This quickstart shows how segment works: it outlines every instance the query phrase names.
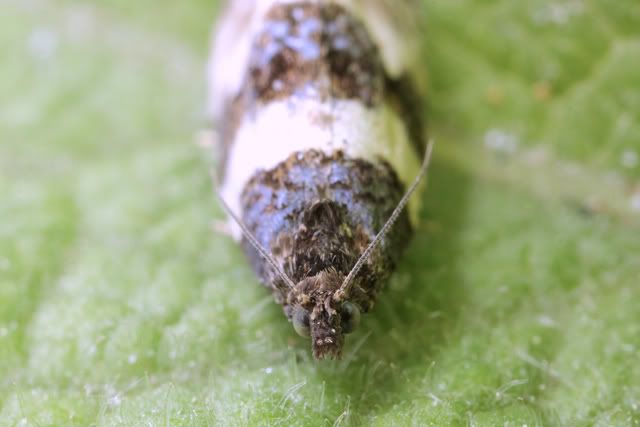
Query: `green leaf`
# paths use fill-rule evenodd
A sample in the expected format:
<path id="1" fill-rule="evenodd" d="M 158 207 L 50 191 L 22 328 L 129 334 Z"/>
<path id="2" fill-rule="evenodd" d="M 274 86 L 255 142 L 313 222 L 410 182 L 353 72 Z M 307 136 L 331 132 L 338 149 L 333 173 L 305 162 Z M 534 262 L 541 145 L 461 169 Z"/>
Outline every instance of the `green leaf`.
<path id="1" fill-rule="evenodd" d="M 69 425 L 630 425 L 640 425 L 640 309 L 640 3 L 634 0 L 507 1 L 435 0 L 427 1 L 428 49 L 425 70 L 430 76 L 430 132 L 437 141 L 422 226 L 379 303 L 349 342 L 343 362 L 317 363 L 252 274 L 237 245 L 213 233 L 210 222 L 223 216 L 210 191 L 208 151 L 194 144 L 203 121 L 205 59 L 213 10 L 210 1 L 159 3 L 150 1 L 6 0 L 1 3 L 0 48 L 4 54 L 0 94 L 0 425 Z"/>

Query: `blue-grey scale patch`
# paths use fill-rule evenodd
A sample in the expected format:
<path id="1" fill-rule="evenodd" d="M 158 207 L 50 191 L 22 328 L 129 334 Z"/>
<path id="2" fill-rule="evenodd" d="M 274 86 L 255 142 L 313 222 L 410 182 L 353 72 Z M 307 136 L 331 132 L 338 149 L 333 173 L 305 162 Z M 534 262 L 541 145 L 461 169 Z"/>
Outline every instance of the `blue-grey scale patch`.
<path id="1" fill-rule="evenodd" d="M 386 162 L 371 162 L 347 157 L 339 151 L 331 155 L 316 150 L 295 153 L 271 170 L 257 172 L 246 186 L 241 199 L 244 222 L 262 245 L 267 248 L 295 282 L 320 274 L 330 273 L 345 277 L 376 234 L 382 227 L 400 200 L 405 190 L 392 168 Z M 350 299 L 366 311 L 372 307 L 378 291 L 394 268 L 410 236 L 411 228 L 407 213 L 404 212 L 358 276 Z M 273 290 L 277 301 L 288 311 L 286 286 L 249 243 L 245 242 L 243 246 L 256 272 L 264 284 Z"/>
<path id="2" fill-rule="evenodd" d="M 384 71 L 381 56 L 363 24 L 356 19 L 343 7 L 335 4 L 318 4 L 301 2 L 276 5 L 268 12 L 261 30 L 257 35 L 253 43 L 249 66 L 248 96 L 253 100 L 264 102 L 295 96 L 306 96 L 310 92 L 323 98 L 358 99 L 368 106 L 372 106 L 381 100 L 384 83 Z"/>

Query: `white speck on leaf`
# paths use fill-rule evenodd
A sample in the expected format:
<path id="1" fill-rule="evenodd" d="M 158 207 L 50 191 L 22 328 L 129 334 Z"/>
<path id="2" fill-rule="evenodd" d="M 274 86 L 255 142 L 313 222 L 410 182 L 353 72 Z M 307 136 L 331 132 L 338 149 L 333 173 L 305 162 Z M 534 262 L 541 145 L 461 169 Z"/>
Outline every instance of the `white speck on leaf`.
<path id="1" fill-rule="evenodd" d="M 83 388 L 86 396 L 91 396 L 94 391 L 94 386 L 91 384 L 85 384 Z"/>
<path id="2" fill-rule="evenodd" d="M 626 168 L 631 169 L 637 166 L 638 164 L 638 153 L 632 150 L 626 150 L 622 153 L 621 157 L 621 161 L 622 165 Z"/>
<path id="3" fill-rule="evenodd" d="M 547 315 L 540 315 L 537 319 L 539 325 L 551 328 L 556 326 L 556 323 L 554 319 Z"/>
<path id="4" fill-rule="evenodd" d="M 432 393 L 429 393 L 428 395 L 432 400 L 432 406 L 436 407 L 437 406 L 442 403 L 442 400 Z"/>
<path id="5" fill-rule="evenodd" d="M 630 203 L 631 209 L 636 212 L 640 212 L 640 191 L 637 192 L 631 196 Z"/>
<path id="6" fill-rule="evenodd" d="M 58 37 L 56 33 L 47 29 L 35 29 L 30 33 L 28 40 L 28 48 L 30 53 L 35 59 L 42 60 L 46 60 L 50 59 L 55 55 L 58 45 Z"/>
<path id="7" fill-rule="evenodd" d="M 484 141 L 486 147 L 494 151 L 505 153 L 513 153 L 517 150 L 518 142 L 518 138 L 514 135 L 508 132 L 498 129 L 491 129 L 485 134 Z"/>
<path id="8" fill-rule="evenodd" d="M 115 394 L 108 399 L 108 404 L 115 407 L 120 406 L 122 402 L 122 399 L 120 395 L 119 394 Z"/>
<path id="9" fill-rule="evenodd" d="M 88 348 L 87 353 L 88 355 L 92 355 L 96 354 L 97 350 L 97 346 L 94 344 Z"/>
<path id="10" fill-rule="evenodd" d="M 534 22 L 541 24 L 546 24 L 565 25 L 571 18 L 581 15 L 584 9 L 584 6 L 581 0 L 576 0 L 572 1 L 568 1 L 553 3 L 546 5 L 542 8 L 534 12 L 533 17 Z"/>
<path id="11" fill-rule="evenodd" d="M 74 40 L 81 40 L 87 36 L 96 26 L 95 17 L 89 7 L 81 6 L 75 6 L 70 11 L 68 15 L 67 27 Z"/>
<path id="12" fill-rule="evenodd" d="M 132 354 L 128 356 L 127 360 L 129 364 L 135 364 L 137 362 L 138 358 L 139 357 L 135 354 Z"/>

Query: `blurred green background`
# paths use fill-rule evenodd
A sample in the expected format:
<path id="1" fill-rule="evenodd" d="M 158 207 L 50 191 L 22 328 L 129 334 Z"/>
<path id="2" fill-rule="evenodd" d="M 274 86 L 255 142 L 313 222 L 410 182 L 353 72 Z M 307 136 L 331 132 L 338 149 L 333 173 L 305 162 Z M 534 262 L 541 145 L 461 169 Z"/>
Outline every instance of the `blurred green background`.
<path id="1" fill-rule="evenodd" d="M 39 426 L 76 425 L 304 425 L 635 426 L 640 424 L 640 4 L 637 0 L 431 0 L 426 3 L 431 134 L 438 140 L 425 203 L 424 224 L 378 305 L 347 344 L 345 359 L 339 362 L 316 363 L 264 289 L 259 286 L 236 244 L 213 233 L 210 222 L 223 216 L 212 195 L 209 179 L 210 155 L 194 142 L 204 122 L 204 69 L 215 2 L 130 0 L 0 0 L 0 411 L 0 425 Z"/>

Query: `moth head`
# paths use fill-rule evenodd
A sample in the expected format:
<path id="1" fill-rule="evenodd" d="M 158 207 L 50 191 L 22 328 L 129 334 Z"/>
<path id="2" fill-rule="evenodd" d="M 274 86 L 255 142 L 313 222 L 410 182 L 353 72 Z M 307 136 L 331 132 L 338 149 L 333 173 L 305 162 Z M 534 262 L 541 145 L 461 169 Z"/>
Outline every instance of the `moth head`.
<path id="1" fill-rule="evenodd" d="M 305 279 L 296 286 L 296 295 L 292 300 L 292 308 L 290 312 L 290 316 L 294 329 L 299 335 L 310 338 L 314 356 L 319 359 L 332 358 L 340 358 L 345 336 L 355 330 L 359 324 L 361 316 L 361 309 L 358 304 L 349 300 L 335 300 L 334 295 L 343 279 L 341 275 L 330 272 L 325 272 L 311 278 Z"/>
<path id="2" fill-rule="evenodd" d="M 341 355 L 342 347 L 344 343 L 344 336 L 354 331 L 360 322 L 361 312 L 357 305 L 347 301 L 342 304 L 339 311 L 331 313 L 316 305 L 311 310 L 302 306 L 297 306 L 293 309 L 291 321 L 296 332 L 301 336 L 306 337 L 310 337 L 314 355 L 317 359 L 334 358 L 339 358 Z"/>

